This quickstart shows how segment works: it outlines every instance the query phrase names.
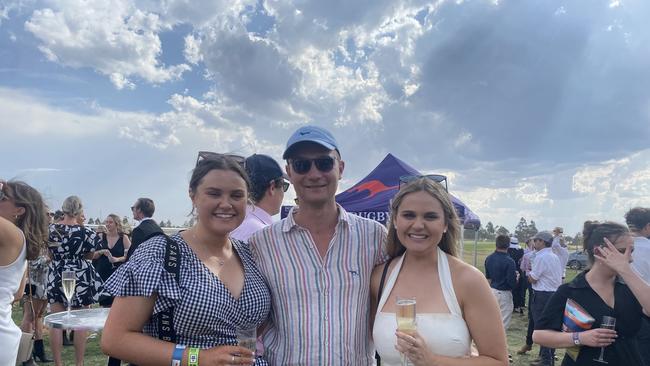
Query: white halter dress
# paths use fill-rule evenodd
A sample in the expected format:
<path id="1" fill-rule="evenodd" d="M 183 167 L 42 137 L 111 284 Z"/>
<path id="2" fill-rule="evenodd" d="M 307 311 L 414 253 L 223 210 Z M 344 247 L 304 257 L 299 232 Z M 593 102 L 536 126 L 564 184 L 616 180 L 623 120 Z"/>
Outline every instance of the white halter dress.
<path id="1" fill-rule="evenodd" d="M 466 357 L 470 355 L 471 339 L 467 326 L 465 322 L 453 288 L 447 255 L 438 247 L 438 271 L 443 295 L 450 313 L 420 313 L 416 314 L 417 330 L 434 354 L 452 357 Z M 385 284 L 375 317 L 373 332 L 373 338 L 376 349 L 381 357 L 382 366 L 401 365 L 400 353 L 395 349 L 396 341 L 395 333 L 397 326 L 395 313 L 380 312 L 388 298 L 395 283 L 403 262 L 404 256 L 402 256 L 390 274 Z"/>

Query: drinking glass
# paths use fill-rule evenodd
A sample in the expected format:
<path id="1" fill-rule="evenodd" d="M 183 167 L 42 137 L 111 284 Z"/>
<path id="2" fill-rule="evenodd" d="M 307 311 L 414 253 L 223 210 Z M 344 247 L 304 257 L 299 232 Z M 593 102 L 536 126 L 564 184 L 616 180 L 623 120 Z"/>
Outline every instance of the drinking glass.
<path id="1" fill-rule="evenodd" d="M 603 316 L 601 324 L 601 328 L 615 330 L 616 318 L 608 316 Z M 600 355 L 599 358 L 593 360 L 601 363 L 608 364 L 608 362 L 603 358 L 604 356 L 604 351 L 605 347 L 601 347 Z"/>
<path id="2" fill-rule="evenodd" d="M 396 299 L 396 311 L 397 329 L 401 331 L 416 331 L 416 297 L 399 297 L 399 295 Z M 411 364 L 406 356 L 402 353 L 401 360 L 402 366 L 410 365 Z"/>
<path id="3" fill-rule="evenodd" d="M 76 272 L 67 270 L 62 272 L 62 284 L 63 292 L 67 300 L 67 317 L 70 317 L 71 303 L 75 292 L 76 282 Z"/>
<path id="4" fill-rule="evenodd" d="M 257 330 L 256 326 L 251 328 L 240 328 L 236 329 L 236 335 L 239 346 L 246 348 L 253 352 L 255 354 L 256 350 L 257 336 Z"/>

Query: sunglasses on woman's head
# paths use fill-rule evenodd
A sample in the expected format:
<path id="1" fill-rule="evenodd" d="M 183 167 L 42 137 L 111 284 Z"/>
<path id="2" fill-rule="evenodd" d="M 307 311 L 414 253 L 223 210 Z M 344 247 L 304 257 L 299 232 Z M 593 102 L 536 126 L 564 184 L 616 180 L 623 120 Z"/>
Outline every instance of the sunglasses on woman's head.
<path id="1" fill-rule="evenodd" d="M 227 158 L 233 160 L 243 168 L 245 168 L 245 163 L 246 159 L 242 156 L 234 154 L 224 154 L 206 151 L 200 151 L 198 154 L 196 165 L 197 167 L 199 163 L 204 160 L 208 160 L 222 158 Z"/>
<path id="2" fill-rule="evenodd" d="M 332 156 L 326 156 L 313 159 L 292 159 L 290 162 L 293 170 L 298 174 L 304 174 L 308 173 L 311 169 L 313 163 L 319 171 L 325 173 L 329 172 L 333 169 L 335 160 Z"/>
<path id="3" fill-rule="evenodd" d="M 429 174 L 427 175 L 404 175 L 399 178 L 399 190 L 404 185 L 413 181 L 421 178 L 425 178 L 433 181 L 441 185 L 444 180 L 445 184 L 444 187 L 446 192 L 448 191 L 446 181 L 447 177 L 443 175 L 435 174 Z"/>

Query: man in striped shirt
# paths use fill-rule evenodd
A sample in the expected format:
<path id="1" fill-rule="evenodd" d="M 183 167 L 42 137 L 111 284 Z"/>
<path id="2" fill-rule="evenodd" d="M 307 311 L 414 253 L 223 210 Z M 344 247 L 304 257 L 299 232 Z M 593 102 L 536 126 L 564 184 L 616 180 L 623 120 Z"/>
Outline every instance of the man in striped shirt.
<path id="1" fill-rule="evenodd" d="M 313 126 L 303 126 L 291 135 L 282 158 L 288 162 L 286 169 L 297 195 L 299 207 L 294 207 L 286 218 L 253 234 L 249 241 L 259 268 L 266 279 L 272 294 L 272 312 L 263 336 L 266 357 L 271 365 L 373 365 L 374 350 L 370 339 L 369 320 L 370 298 L 369 291 L 371 270 L 387 258 L 385 249 L 386 229 L 379 223 L 347 213 L 334 199 L 345 165 L 340 156 L 337 142 L 327 130 Z"/>

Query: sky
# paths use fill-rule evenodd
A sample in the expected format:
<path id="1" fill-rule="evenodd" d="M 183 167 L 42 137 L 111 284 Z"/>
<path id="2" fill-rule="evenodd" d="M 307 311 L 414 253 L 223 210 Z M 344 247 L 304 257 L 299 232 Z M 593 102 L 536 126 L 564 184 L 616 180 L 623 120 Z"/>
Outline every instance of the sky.
<path id="1" fill-rule="evenodd" d="M 449 190 L 482 218 L 512 230 L 522 217 L 536 222 L 538 230 L 562 226 L 570 236 L 578 232 L 586 219 L 623 221 L 624 213 L 633 206 L 650 206 L 650 87 L 650 2 L 619 0 L 526 1 L 314 0 L 0 0 L 0 178 L 25 180 L 43 193 L 50 207 L 58 208 L 67 195 L 81 196 L 88 217 L 105 217 L 109 212 L 127 216 L 136 197 L 149 196 L 157 203 L 155 218 L 180 224 L 187 220 L 192 206 L 186 191 L 198 150 L 241 154 L 264 153 L 279 160 L 289 135 L 306 122 L 327 128 L 337 137 L 346 167 L 339 189 L 344 190 L 369 173 L 389 152 L 422 172 L 448 175 Z M 291 188 L 284 200 L 291 203 L 295 195 Z"/>

